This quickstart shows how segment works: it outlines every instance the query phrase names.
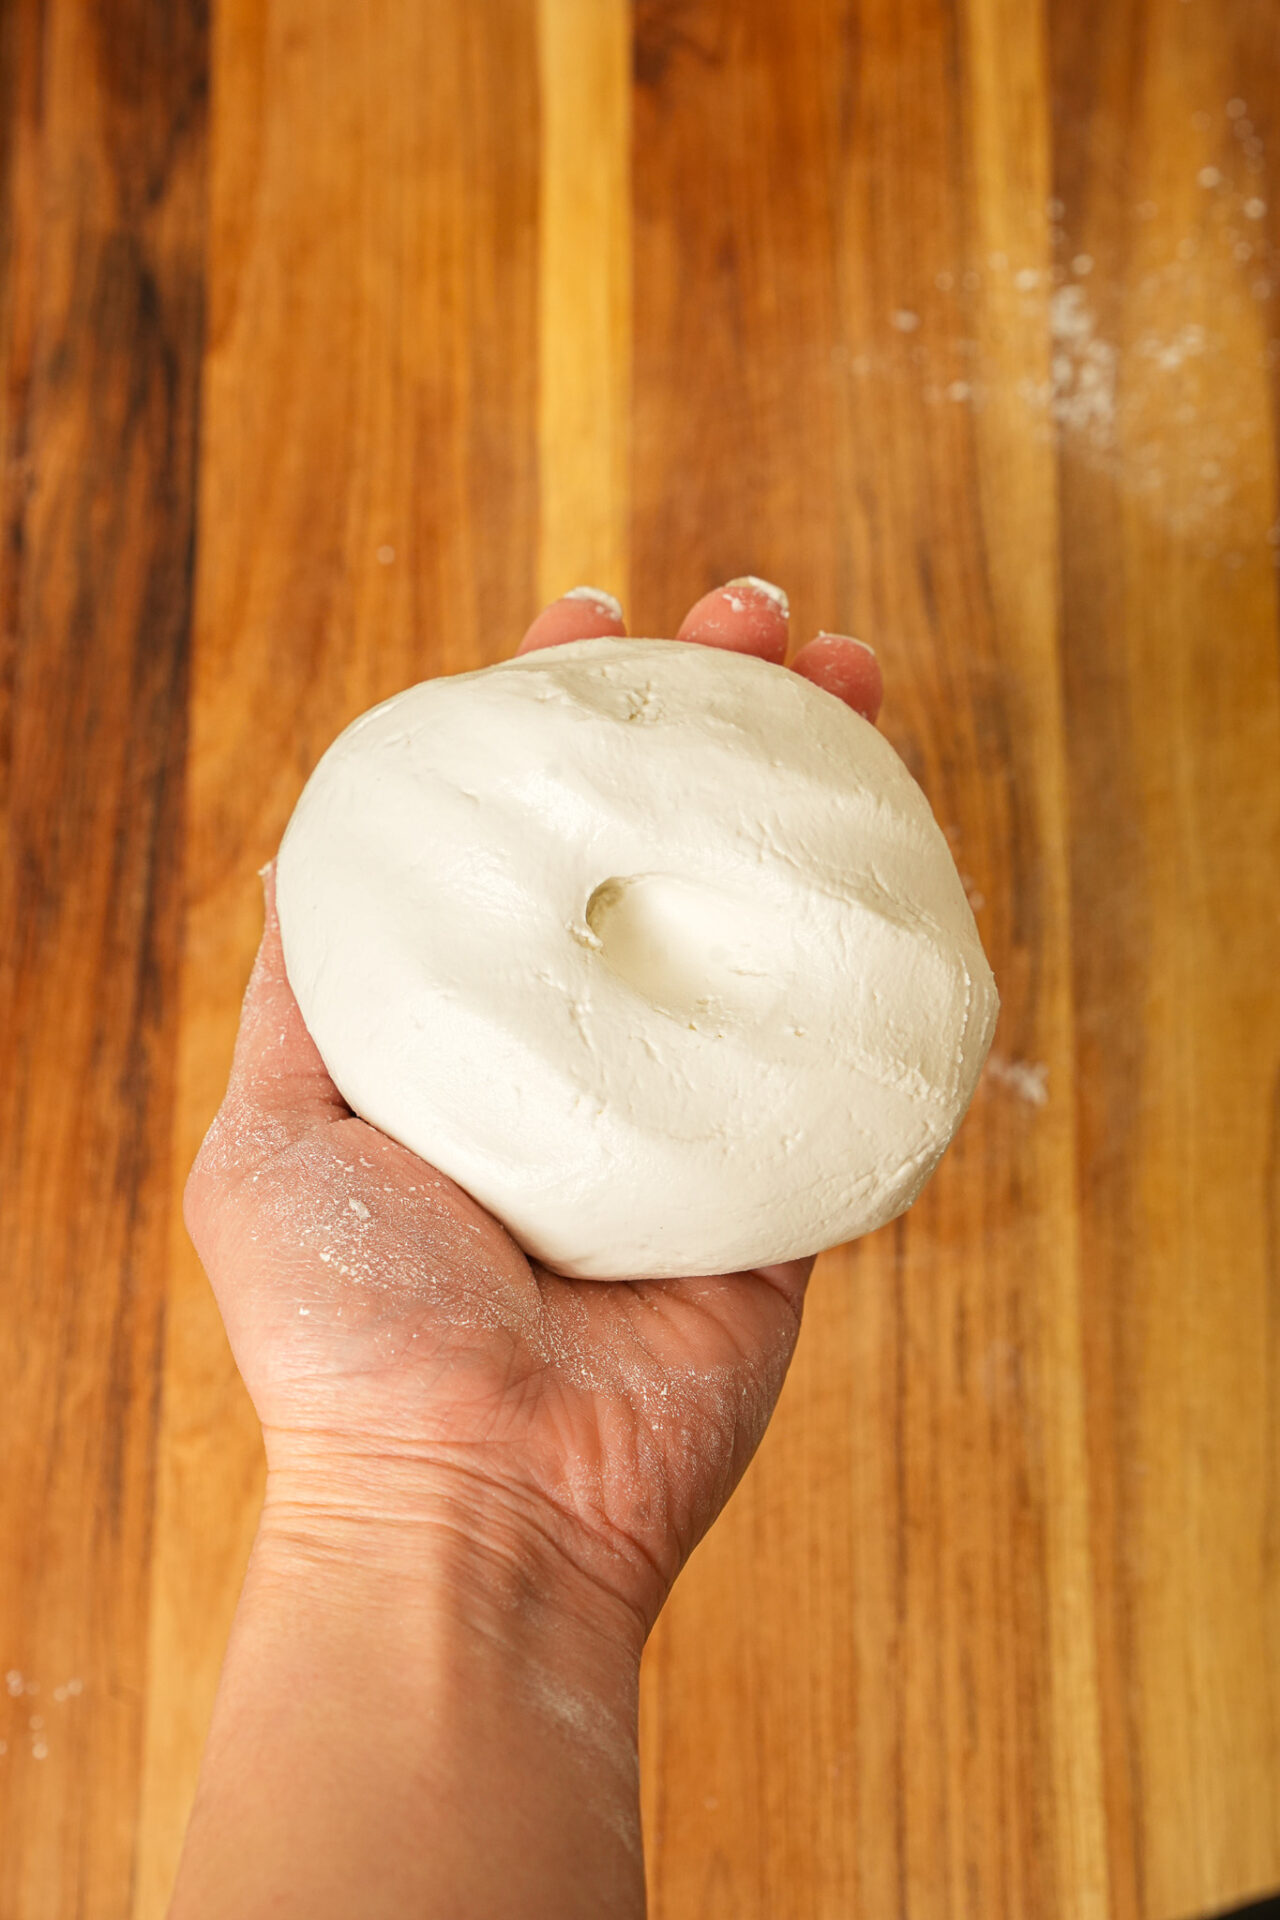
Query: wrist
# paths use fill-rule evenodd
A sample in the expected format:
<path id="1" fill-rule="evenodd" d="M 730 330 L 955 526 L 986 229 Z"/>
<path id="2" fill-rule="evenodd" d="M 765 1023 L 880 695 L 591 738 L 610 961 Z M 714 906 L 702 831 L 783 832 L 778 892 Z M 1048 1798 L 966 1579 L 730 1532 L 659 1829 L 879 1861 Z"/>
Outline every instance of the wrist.
<path id="1" fill-rule="evenodd" d="M 648 1624 L 640 1611 L 589 1574 L 569 1549 L 567 1520 L 536 1494 L 515 1492 L 488 1476 L 345 1438 L 339 1444 L 275 1432 L 267 1434 L 268 1476 L 258 1535 L 258 1555 L 279 1577 L 304 1576 L 335 1602 L 345 1593 L 381 1593 L 389 1602 L 446 1612 L 493 1636 L 529 1641 L 553 1631 L 560 1646 L 597 1654 L 604 1667 L 638 1665 Z"/>
<path id="2" fill-rule="evenodd" d="M 467 1485 L 460 1474 L 391 1457 L 272 1444 L 266 1500 L 231 1641 L 173 1912 L 174 1920 L 216 1912 L 293 1917 L 358 1912 L 372 1920 L 413 1910 L 515 1915 L 552 1911 L 570 1920 L 641 1915 L 644 1904 L 639 1811 L 638 1684 L 641 1632 L 616 1598 L 595 1592 L 513 1496 Z"/>

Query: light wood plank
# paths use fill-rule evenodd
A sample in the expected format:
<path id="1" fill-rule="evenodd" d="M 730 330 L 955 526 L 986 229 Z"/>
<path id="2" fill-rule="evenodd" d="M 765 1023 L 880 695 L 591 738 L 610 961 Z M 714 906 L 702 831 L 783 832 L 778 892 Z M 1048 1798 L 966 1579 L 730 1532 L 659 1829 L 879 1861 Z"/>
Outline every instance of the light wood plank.
<path id="1" fill-rule="evenodd" d="M 964 42 L 946 12 L 917 6 L 909 22 L 887 7 L 813 8 L 801 39 L 767 8 L 682 10 L 678 34 L 656 13 L 640 69 L 654 74 L 656 98 L 637 109 L 637 232 L 707 275 L 698 297 L 675 300 L 658 251 L 637 259 L 637 399 L 673 458 L 638 460 L 637 579 L 675 574 L 663 558 L 673 537 L 686 574 L 670 590 L 686 599 L 728 568 L 726 528 L 787 544 L 778 576 L 793 592 L 798 640 L 821 624 L 856 631 L 882 648 L 889 688 L 883 726 L 923 780 L 974 887 L 1005 1001 L 999 1046 L 1028 1073 L 1047 1069 L 1057 1100 L 1032 1109 L 1007 1080 L 985 1088 L 956 1150 L 906 1223 L 820 1265 L 793 1379 L 748 1483 L 687 1574 L 653 1649 L 665 1680 L 654 1911 L 664 1914 L 776 1914 L 802 1889 L 809 1914 L 1105 1911 L 1098 1775 L 1078 1347 L 1064 778 L 1058 710 L 1052 449 L 1029 437 L 1018 387 L 1047 368 L 1048 340 L 986 258 L 1017 243 L 1020 268 L 1047 272 L 1045 57 L 1033 18 L 976 10 Z M 971 119 L 951 84 L 962 66 L 979 96 Z"/>
<path id="2" fill-rule="evenodd" d="M 500 657 L 536 607 L 535 233 L 537 174 L 536 70 L 531 22 L 510 3 L 418 10 L 383 1 L 356 10 L 335 0 L 223 0 L 214 39 L 209 349 L 205 368 L 201 547 L 192 684 L 186 937 L 173 1182 L 179 1186 L 225 1085 L 238 1009 L 262 922 L 256 869 L 272 854 L 306 774 L 335 733 L 366 706 L 428 675 Z M 231 1614 L 251 1538 L 261 1486 L 261 1445 L 208 1290 L 179 1225 L 171 1241 L 161 1488 L 155 1540 L 141 1920 L 158 1920 L 174 1870 Z"/>
<path id="3" fill-rule="evenodd" d="M 589 584 L 614 592 L 626 607 L 628 592 L 631 264 L 630 191 L 630 9 L 625 0 L 539 0 L 540 152 L 538 398 L 540 537 L 538 564 L 538 599 L 546 603 L 576 585 Z"/>
<path id="4" fill-rule="evenodd" d="M 1087 1346 L 1100 1590 L 1107 1614 L 1102 1668 L 1117 1909 L 1162 1915 L 1206 1910 L 1276 1885 L 1280 1855 L 1280 1570 L 1269 1546 L 1276 1508 L 1276 1103 L 1280 1010 L 1270 963 L 1280 849 L 1274 552 L 1265 538 L 1276 519 L 1271 336 L 1275 335 L 1275 214 L 1244 210 L 1278 198 L 1274 164 L 1252 126 L 1272 127 L 1280 90 L 1278 22 L 1258 9 L 1202 9 L 1162 0 L 1121 18 L 1105 7 L 1058 14 L 1055 43 L 1064 255 L 1096 259 L 1082 286 L 1074 358 L 1095 339 L 1115 349 L 1117 374 L 1091 430 L 1075 414 L 1062 440 L 1064 664 L 1071 765 Z"/>

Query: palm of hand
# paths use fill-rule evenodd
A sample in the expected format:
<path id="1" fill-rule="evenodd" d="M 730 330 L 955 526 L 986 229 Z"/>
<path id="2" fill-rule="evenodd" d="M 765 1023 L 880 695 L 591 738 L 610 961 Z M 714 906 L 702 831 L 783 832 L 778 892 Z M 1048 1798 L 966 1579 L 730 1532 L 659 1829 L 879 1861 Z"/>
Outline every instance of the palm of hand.
<path id="1" fill-rule="evenodd" d="M 375 1451 L 440 1466 L 544 1516 L 576 1563 L 651 1619 L 681 1564 L 750 1459 L 776 1397 L 798 1333 L 801 1281 L 788 1270 L 660 1282 L 575 1282 L 529 1261 L 501 1226 L 460 1188 L 346 1109 L 316 1056 L 307 1069 L 311 1091 L 300 1109 L 300 1061 L 314 1051 L 284 979 L 274 915 L 269 907 L 268 929 L 246 1005 L 240 1050 L 252 1060 L 267 1027 L 284 1035 L 237 1078 L 191 1174 L 187 1213 L 271 1452 L 312 1440 L 326 1450 Z M 296 1120 L 263 1126 L 275 1097 Z M 278 1126 L 305 1126 L 285 1138 Z"/>
<path id="2" fill-rule="evenodd" d="M 265 933 L 246 996 L 229 1090 L 193 1168 L 186 1195 L 187 1222 L 212 1282 L 273 1460 L 297 1450 L 422 1462 L 529 1514 L 575 1564 L 650 1623 L 683 1560 L 724 1503 L 760 1439 L 793 1352 L 810 1260 L 734 1275 L 612 1283 L 569 1280 L 529 1261 L 495 1219 L 450 1180 L 350 1112 L 326 1072 L 287 982 L 269 877 Z M 524 645 L 550 644 L 538 632 L 560 612 L 560 640 L 611 626 L 584 602 L 559 601 L 540 618 Z M 769 611 L 752 606 L 742 643 L 766 650 Z"/>

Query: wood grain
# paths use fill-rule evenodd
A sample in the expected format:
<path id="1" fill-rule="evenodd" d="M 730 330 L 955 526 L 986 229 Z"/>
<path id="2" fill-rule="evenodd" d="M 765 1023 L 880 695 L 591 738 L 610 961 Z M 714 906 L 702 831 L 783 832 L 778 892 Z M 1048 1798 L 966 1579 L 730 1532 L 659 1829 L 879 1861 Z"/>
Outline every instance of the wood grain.
<path id="1" fill-rule="evenodd" d="M 631 327 L 630 122 L 630 10 L 625 0 L 540 0 L 537 10 L 539 71 L 539 253 L 537 273 L 538 600 L 544 604 L 577 585 L 594 585 L 629 601 L 629 536 Z"/>
<path id="2" fill-rule="evenodd" d="M 147 1662 L 149 1560 L 153 1538 L 181 912 L 182 806 L 204 276 L 205 30 L 200 10 L 135 0 L 104 13 L 80 0 L 23 0 L 4 13 L 5 188 L 3 637 L 0 647 L 0 798 L 6 843 L 0 883 L 0 1259 L 5 1319 L 0 1364 L 6 1443 L 0 1487 L 0 1664 L 3 1668 L 0 1913 L 17 1916 L 127 1913 L 133 1888 Z"/>
<path id="3" fill-rule="evenodd" d="M 798 37 L 767 7 L 682 17 L 683 36 L 644 51 L 660 91 L 637 97 L 637 226 L 708 275 L 700 302 L 675 301 L 669 280 L 636 266 L 655 302 L 637 321 L 637 393 L 669 413 L 676 458 L 638 467 L 637 581 L 673 575 L 672 596 L 740 569 L 750 554 L 791 589 L 798 632 L 824 624 L 871 639 L 892 675 L 883 726 L 926 786 L 973 888 L 1003 994 L 1001 1054 L 1046 1068 L 1055 1097 L 1072 1082 L 1065 790 L 1055 634 L 1053 446 L 1031 430 L 1017 387 L 1049 372 L 1043 296 L 1032 315 L 987 258 L 1008 249 L 1012 270 L 1049 274 L 1047 139 L 1028 149 L 1026 117 L 1045 75 L 1038 22 L 1023 10 L 975 11 L 967 21 L 917 6 L 909 23 L 888 3 L 853 21 L 833 7 Z M 662 1737 L 652 1752 L 658 1915 L 783 1912 L 799 1884 L 813 1913 L 1102 1913 L 1105 1870 L 1093 1679 L 1070 1097 L 1033 1110 L 1000 1083 L 985 1088 L 946 1167 L 906 1222 L 821 1266 L 794 1378 L 752 1476 L 657 1635 Z M 739 1670 L 756 1737 L 689 1704 L 728 1686 Z M 954 75 L 970 61 L 981 77 L 980 111 L 967 123 Z M 695 354 L 705 367 L 695 413 L 673 370 Z M 699 1682 L 709 1628 L 720 1618 L 716 1689 Z M 670 494 L 671 474 L 696 461 L 697 506 Z M 823 1801 L 831 1845 L 814 1848 L 810 1808 Z M 798 1570 L 810 1567 L 803 1629 L 796 1623 Z M 709 184 L 694 201 L 678 185 L 696 170 Z M 806 111 L 779 112 L 773 86 Z"/>
<path id="4" fill-rule="evenodd" d="M 200 543 L 188 777 L 187 908 L 173 1187 L 178 1188 L 222 1092 L 242 988 L 262 924 L 258 869 L 273 853 L 306 774 L 332 736 L 362 709 L 421 678 L 502 657 L 535 608 L 537 119 L 535 38 L 521 6 L 428 9 L 309 0 L 268 7 L 239 0 L 219 7 L 213 40 L 210 238 Z M 252 1536 L 261 1484 L 261 1444 L 201 1272 L 174 1216 L 161 1481 L 153 1578 L 153 1626 L 139 1915 L 160 1914 L 177 1856 L 229 1621 Z"/>
<path id="5" fill-rule="evenodd" d="M 699 593 L 745 570 L 788 587 L 797 642 L 822 625 L 870 639 L 886 667 L 884 729 L 928 790 L 966 879 L 1004 998 L 994 1057 L 954 1151 L 906 1220 L 820 1263 L 792 1376 L 757 1462 L 680 1582 L 649 1648 L 643 1681 L 644 1805 L 654 1920 L 1183 1920 L 1280 1884 L 1279 1026 L 1274 913 L 1280 842 L 1276 403 L 1280 347 L 1280 18 L 1264 0 L 802 0 L 440 0 L 219 0 L 216 5 L 19 0 L 0 11 L 4 560 L 0 690 L 2 1395 L 13 1437 L 0 1499 L 0 1665 L 42 1689 L 0 1694 L 0 1913 L 161 1920 L 261 1486 L 260 1442 L 176 1202 L 221 1088 L 261 915 L 256 878 L 318 753 L 354 713 L 414 680 L 502 658 L 545 599 L 583 580 L 623 594 L 633 632 L 670 632 Z"/>
<path id="6" fill-rule="evenodd" d="M 1092 301 L 1098 328 L 1122 355 L 1112 435 L 1093 437 L 1062 473 L 1063 664 L 1073 811 L 1074 972 L 1080 1035 L 1077 1117 L 1098 1589 L 1109 1601 L 1100 1619 L 1108 1796 L 1133 1810 L 1112 1851 L 1116 1891 L 1132 1911 L 1174 1912 L 1273 1883 L 1277 1820 L 1276 1354 L 1277 1030 L 1274 930 L 1278 861 L 1274 372 L 1277 325 L 1276 176 L 1266 148 L 1275 137 L 1280 20 L 1260 8 L 1211 12 L 1177 4 L 1137 11 L 1121 33 L 1091 6 L 1063 15 L 1053 47 L 1054 97 L 1091 138 L 1064 144 L 1058 171 L 1069 245 L 1114 265 Z"/>

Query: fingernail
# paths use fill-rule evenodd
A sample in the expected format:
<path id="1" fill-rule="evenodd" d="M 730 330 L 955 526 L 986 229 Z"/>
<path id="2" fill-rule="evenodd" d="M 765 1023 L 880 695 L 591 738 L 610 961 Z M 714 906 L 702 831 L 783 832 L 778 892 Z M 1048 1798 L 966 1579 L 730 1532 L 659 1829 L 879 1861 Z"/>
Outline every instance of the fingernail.
<path id="1" fill-rule="evenodd" d="M 819 638 L 833 638 L 856 645 L 876 658 L 876 650 L 868 643 L 852 635 L 832 633 L 826 630 L 822 630 L 814 637 Z"/>
<path id="2" fill-rule="evenodd" d="M 775 584 L 760 577 L 748 575 L 736 577 L 727 583 L 728 587 L 741 586 L 749 586 L 768 599 L 780 610 L 784 617 L 789 619 L 789 599 L 784 589 Z"/>
<path id="3" fill-rule="evenodd" d="M 617 620 L 623 620 L 623 609 L 618 599 L 606 591 L 592 586 L 582 585 L 570 590 L 561 597 L 590 601 L 605 609 Z"/>

